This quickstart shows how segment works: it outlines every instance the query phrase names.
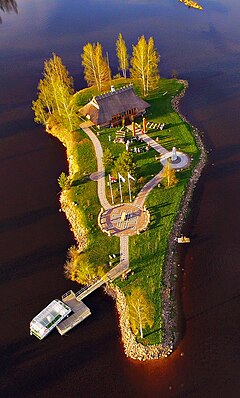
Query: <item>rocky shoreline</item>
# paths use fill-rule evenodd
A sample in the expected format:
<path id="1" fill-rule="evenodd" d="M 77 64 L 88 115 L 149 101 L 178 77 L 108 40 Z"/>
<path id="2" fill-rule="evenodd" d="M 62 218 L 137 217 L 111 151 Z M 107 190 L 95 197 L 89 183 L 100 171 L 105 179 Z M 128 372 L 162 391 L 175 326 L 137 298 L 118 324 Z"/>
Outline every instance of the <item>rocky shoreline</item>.
<path id="1" fill-rule="evenodd" d="M 173 279 L 173 275 L 177 274 L 176 252 L 177 254 L 177 237 L 180 233 L 188 212 L 189 206 L 196 184 L 200 177 L 207 160 L 207 152 L 204 144 L 202 140 L 200 131 L 191 124 L 179 111 L 179 105 L 180 99 L 184 96 L 189 83 L 183 79 L 178 81 L 184 85 L 184 88 L 180 94 L 172 99 L 172 107 L 180 116 L 184 122 L 188 123 L 193 129 L 193 133 L 198 147 L 200 151 L 200 158 L 195 168 L 194 168 L 180 206 L 179 216 L 173 227 L 169 240 L 169 246 L 164 269 L 164 292 L 162 297 L 162 301 L 164 326 L 164 343 L 157 345 L 146 346 L 136 341 L 136 337 L 133 333 L 130 326 L 128 310 L 126 299 L 124 295 L 119 288 L 112 284 L 106 287 L 106 292 L 116 300 L 116 308 L 119 315 L 119 324 L 126 356 L 139 361 L 151 360 L 166 357 L 171 354 L 175 347 L 178 339 L 177 324 L 177 315 L 173 316 L 171 314 L 177 314 L 176 289 L 176 283 Z"/>
<path id="2" fill-rule="evenodd" d="M 164 291 L 162 297 L 162 310 L 164 326 L 164 340 L 163 344 L 146 346 L 136 341 L 136 337 L 133 333 L 130 326 L 128 309 L 126 299 L 124 295 L 118 287 L 112 284 L 106 286 L 105 291 L 116 300 L 116 308 L 119 315 L 119 324 L 126 356 L 139 361 L 158 359 L 166 357 L 172 353 L 176 344 L 178 338 L 176 316 L 171 315 L 177 313 L 177 303 L 175 298 L 176 282 L 172 280 L 177 271 L 176 255 L 177 247 L 177 242 L 176 238 L 181 233 L 181 229 L 186 218 L 190 202 L 197 182 L 206 163 L 207 157 L 207 153 L 198 129 L 192 126 L 196 142 L 201 153 L 199 161 L 193 171 L 181 203 L 180 208 L 179 217 L 173 227 L 169 240 L 169 247 L 164 268 Z M 63 190 L 60 197 L 61 210 L 65 212 L 67 218 L 71 226 L 71 229 L 78 244 L 79 251 L 83 251 L 87 246 L 87 238 L 86 231 L 78 224 L 76 216 L 76 211 L 74 203 L 70 202 Z M 188 82 L 184 80 L 178 80 L 185 86 L 180 94 L 172 99 L 172 108 L 179 114 L 183 121 L 192 124 L 179 112 L 179 104 L 180 100 L 184 95 L 188 86 Z M 66 146 L 69 166 L 69 175 L 73 175 L 73 168 L 71 164 L 71 158 L 66 144 L 60 135 L 55 131 L 47 128 L 47 132 L 55 136 Z"/>

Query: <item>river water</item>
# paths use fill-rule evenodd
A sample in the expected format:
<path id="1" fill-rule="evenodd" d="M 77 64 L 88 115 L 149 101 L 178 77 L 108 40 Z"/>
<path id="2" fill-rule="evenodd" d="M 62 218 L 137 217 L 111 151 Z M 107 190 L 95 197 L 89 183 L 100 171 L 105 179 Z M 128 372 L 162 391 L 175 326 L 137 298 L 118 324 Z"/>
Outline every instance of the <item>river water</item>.
<path id="1" fill-rule="evenodd" d="M 1 307 L 0 316 L 1 322 L 0 345 L 1 352 L 0 397 L 48 397 L 114 397 L 239 398 L 239 345 L 240 337 L 239 324 L 240 198 L 240 120 L 239 116 L 240 96 L 240 30 L 239 17 L 240 6 L 238 0 L 199 0 L 204 7 L 204 12 L 189 9 L 175 0 L 67 0 L 18 0 L 18 14 L 0 12 L 2 20 L 0 31 L 1 193 L 1 262 L 0 275 Z M 86 42 L 100 41 L 108 52 L 113 72 L 117 73 L 114 44 L 119 31 L 123 34 L 129 49 L 140 35 L 152 36 L 161 55 L 160 74 L 168 78 L 175 69 L 179 76 L 189 80 L 190 87 L 181 104 L 181 111 L 203 131 L 210 151 L 208 164 L 200 180 L 191 205 L 191 212 L 184 231 L 192 237 L 191 245 L 179 251 L 182 273 L 179 284 L 181 330 L 182 338 L 176 351 L 167 359 L 149 363 L 137 363 L 126 358 L 123 352 L 113 300 L 100 291 L 95 292 L 85 303 L 91 307 L 92 316 L 65 337 L 54 332 L 41 342 L 29 335 L 29 321 L 54 298 L 59 297 L 70 288 L 77 290 L 77 285 L 64 279 L 63 268 L 67 248 L 74 242 L 67 221 L 59 211 L 57 178 L 61 172 L 67 170 L 65 151 L 59 142 L 45 134 L 42 128 L 34 124 L 30 101 L 36 96 L 36 88 L 43 69 L 43 62 L 54 51 L 60 56 L 74 78 L 77 89 L 83 86 L 80 58 L 82 47 Z"/>

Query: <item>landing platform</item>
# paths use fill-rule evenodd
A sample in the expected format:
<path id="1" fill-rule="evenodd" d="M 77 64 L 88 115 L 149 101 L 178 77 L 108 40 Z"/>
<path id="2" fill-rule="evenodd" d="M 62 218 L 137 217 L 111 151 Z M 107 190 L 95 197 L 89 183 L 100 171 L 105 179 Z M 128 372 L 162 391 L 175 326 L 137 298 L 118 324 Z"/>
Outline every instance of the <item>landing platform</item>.
<path id="1" fill-rule="evenodd" d="M 71 309 L 73 312 L 73 314 L 63 321 L 56 327 L 58 331 L 61 335 L 63 335 L 76 326 L 90 315 L 91 313 L 90 309 L 81 301 L 78 301 L 73 291 L 69 291 L 64 295 L 62 297 L 62 301 L 68 305 Z"/>

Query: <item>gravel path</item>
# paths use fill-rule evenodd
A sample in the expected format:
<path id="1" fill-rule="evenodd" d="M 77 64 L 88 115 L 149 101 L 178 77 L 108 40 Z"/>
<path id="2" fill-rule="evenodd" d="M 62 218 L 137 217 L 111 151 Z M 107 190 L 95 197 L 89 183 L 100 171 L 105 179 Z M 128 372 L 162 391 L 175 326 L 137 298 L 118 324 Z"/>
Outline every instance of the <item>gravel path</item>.
<path id="1" fill-rule="evenodd" d="M 92 180 L 97 181 L 98 193 L 98 195 L 100 203 L 104 210 L 110 209 L 112 206 L 108 201 L 106 197 L 105 186 L 105 168 L 102 161 L 103 152 L 102 147 L 100 142 L 94 133 L 87 127 L 82 126 L 84 125 L 79 125 L 82 129 L 88 136 L 91 140 L 94 146 L 96 156 L 97 160 L 97 172 L 93 173 L 90 177 Z"/>
<path id="2" fill-rule="evenodd" d="M 135 199 L 133 203 L 135 206 L 139 207 L 143 207 L 145 200 L 147 196 L 154 187 L 161 181 L 162 177 L 163 170 L 160 171 L 160 172 L 147 183 L 144 186 L 138 194 Z"/>

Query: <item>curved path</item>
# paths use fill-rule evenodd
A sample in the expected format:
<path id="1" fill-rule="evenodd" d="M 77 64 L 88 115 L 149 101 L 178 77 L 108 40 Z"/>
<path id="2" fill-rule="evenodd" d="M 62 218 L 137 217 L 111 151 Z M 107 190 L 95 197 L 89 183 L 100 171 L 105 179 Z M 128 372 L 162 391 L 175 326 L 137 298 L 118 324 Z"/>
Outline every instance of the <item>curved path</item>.
<path id="1" fill-rule="evenodd" d="M 169 157 L 171 157 L 172 153 L 173 152 L 169 151 L 157 142 L 150 137 L 146 133 L 142 134 L 142 129 L 136 128 L 136 135 L 141 138 L 144 142 L 152 148 L 156 150 L 161 156 L 160 160 L 164 167 L 165 166 Z M 148 182 L 144 186 L 138 194 L 135 199 L 133 204 L 139 207 L 143 207 L 146 197 L 155 186 L 161 182 L 163 170 L 162 170 Z M 187 155 L 182 153 L 178 151 L 177 154 L 181 162 L 177 165 L 172 165 L 172 167 L 177 168 L 183 168 L 189 166 L 189 159 Z M 132 125 L 128 125 L 127 128 L 132 131 Z"/>
<path id="2" fill-rule="evenodd" d="M 93 173 L 90 177 L 92 180 L 97 181 L 98 193 L 99 200 L 101 205 L 104 209 L 105 210 L 109 209 L 112 207 L 108 201 L 106 197 L 105 186 L 105 168 L 102 161 L 103 153 L 102 147 L 100 142 L 96 136 L 90 129 L 89 127 L 85 127 L 85 124 L 81 124 L 80 126 L 82 129 L 88 136 L 91 140 L 94 146 L 95 151 L 97 160 L 97 172 Z"/>
<path id="3" fill-rule="evenodd" d="M 135 206 L 139 207 L 143 207 L 145 200 L 147 196 L 154 187 L 158 184 L 159 184 L 162 178 L 163 169 L 157 175 L 152 178 L 149 182 L 144 185 L 144 186 L 137 195 L 133 203 Z"/>
<path id="4" fill-rule="evenodd" d="M 99 200 L 101 205 L 104 210 L 109 210 L 113 208 L 113 207 L 108 201 L 106 197 L 105 182 L 105 168 L 102 161 L 103 153 L 102 147 L 100 141 L 87 125 L 86 121 L 80 125 L 82 129 L 87 135 L 91 140 L 94 146 L 96 156 L 97 160 L 97 171 L 91 174 L 90 178 L 95 181 L 97 181 L 98 193 Z M 138 194 L 135 199 L 133 205 L 142 209 L 146 198 L 152 189 L 161 181 L 162 177 L 163 170 L 162 170 L 148 182 L 144 186 Z M 118 267 L 124 270 L 129 269 L 129 258 L 128 235 L 120 235 L 120 264 L 111 271 L 114 276 L 114 269 Z M 154 149 L 165 158 L 171 156 L 169 151 L 162 146 L 146 134 L 142 134 L 141 130 L 137 130 L 137 135 L 141 136 L 142 140 Z M 184 154 L 184 161 L 182 167 L 186 167 L 189 162 L 188 156 Z M 127 126 L 130 130 L 131 130 L 131 126 Z M 178 152 L 179 156 L 182 153 Z"/>
<path id="5" fill-rule="evenodd" d="M 93 173 L 90 178 L 93 180 L 97 181 L 98 195 L 100 203 L 104 210 L 108 210 L 108 209 L 112 208 L 106 197 L 105 184 L 105 168 L 102 161 L 103 152 L 102 147 L 100 142 L 94 133 L 90 129 L 90 128 L 85 126 L 85 124 L 79 125 L 85 133 L 86 133 L 93 143 L 97 160 L 97 172 Z M 129 268 L 129 259 L 128 240 L 128 236 L 120 236 L 120 264 L 124 271 Z M 113 275 L 110 276 L 113 278 Z M 112 272 L 113 274 L 113 269 Z"/>

